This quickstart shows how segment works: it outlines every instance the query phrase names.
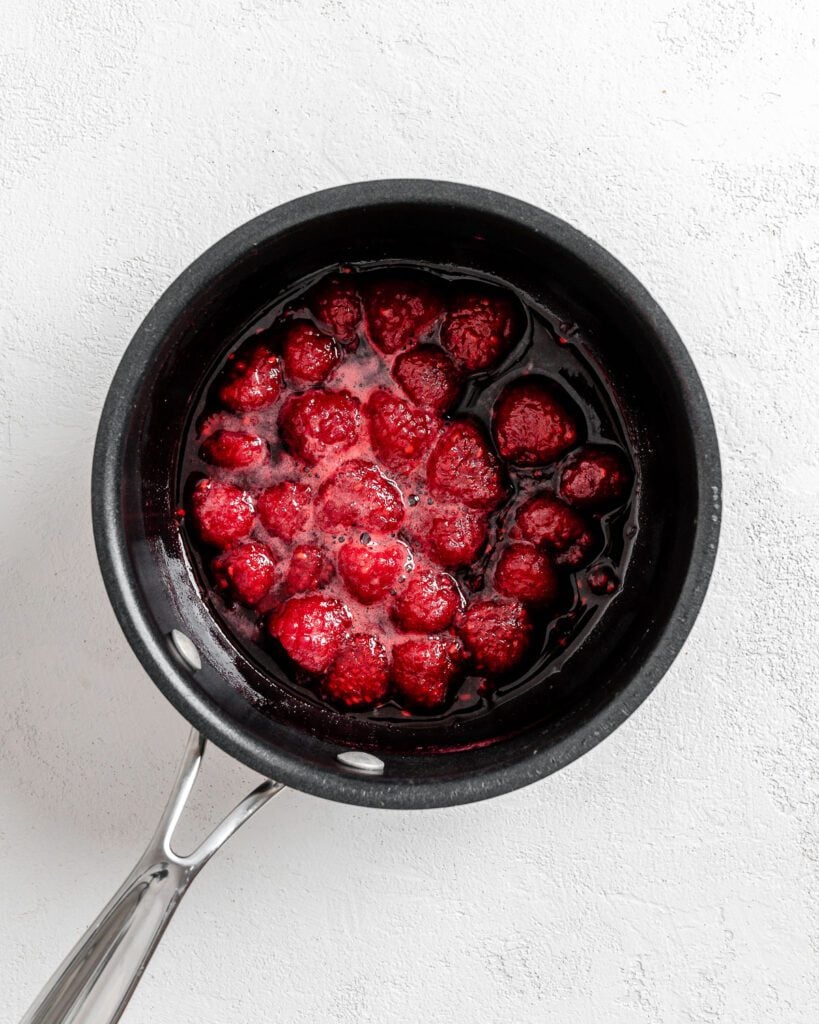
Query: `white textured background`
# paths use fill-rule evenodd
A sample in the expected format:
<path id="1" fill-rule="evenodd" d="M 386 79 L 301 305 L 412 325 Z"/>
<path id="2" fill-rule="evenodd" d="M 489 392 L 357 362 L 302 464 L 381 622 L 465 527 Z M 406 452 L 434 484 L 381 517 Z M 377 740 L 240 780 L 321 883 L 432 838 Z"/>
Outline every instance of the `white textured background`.
<path id="1" fill-rule="evenodd" d="M 650 701 L 606 743 L 558 776 L 490 803 L 434 812 L 374 812 L 286 792 L 238 835 L 189 892 L 128 1012 L 130 1024 L 293 1022 L 468 1024 L 713 1022 L 807 1024 L 819 1015 L 819 841 L 817 778 L 819 422 L 819 10 L 813 0 L 656 0 L 652 2 L 368 2 L 256 0 L 5 0 L 0 11 L 0 503 L 2 507 L 0 830 L 0 1017 L 13 1023 L 130 866 L 152 828 L 188 729 L 135 663 L 109 608 L 95 562 L 88 515 L 92 442 L 105 391 L 123 348 L 155 298 L 198 253 L 241 221 L 308 190 L 374 176 L 438 176 L 498 188 L 562 215 L 618 255 L 661 301 L 692 351 L 713 403 L 725 461 L 725 515 L 720 559 L 705 609 L 682 655 Z M 224 806 L 245 787 L 249 773 L 220 754 L 211 762 L 194 824 L 203 829 L 209 802 Z"/>

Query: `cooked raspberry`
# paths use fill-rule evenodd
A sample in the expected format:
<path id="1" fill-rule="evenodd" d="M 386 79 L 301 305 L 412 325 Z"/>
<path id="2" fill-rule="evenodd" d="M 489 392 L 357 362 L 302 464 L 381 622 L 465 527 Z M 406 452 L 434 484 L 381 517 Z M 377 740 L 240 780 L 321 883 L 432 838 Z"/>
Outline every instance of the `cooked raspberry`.
<path id="1" fill-rule="evenodd" d="M 271 636 L 278 639 L 284 649 L 293 661 L 307 671 L 317 673 L 325 672 L 332 663 L 350 629 L 351 617 L 346 605 L 336 599 L 315 594 L 290 597 L 268 620 L 267 628 Z"/>
<path id="2" fill-rule="evenodd" d="M 609 566 L 601 565 L 591 567 L 588 573 L 586 581 L 589 588 L 593 593 L 600 595 L 610 595 L 616 591 L 619 579 Z"/>
<path id="3" fill-rule="evenodd" d="M 285 377 L 289 383 L 302 386 L 321 383 L 327 379 L 340 360 L 339 349 L 332 337 L 319 331 L 314 327 L 303 321 L 293 321 L 283 329 L 282 340 L 282 349 Z"/>
<path id="4" fill-rule="evenodd" d="M 573 446 L 578 441 L 578 426 L 574 415 L 556 387 L 545 378 L 532 376 L 518 379 L 505 388 L 495 405 L 493 416 L 493 427 L 500 456 L 512 463 L 522 466 L 544 465 L 552 461 Z"/>
<path id="5" fill-rule="evenodd" d="M 470 508 L 492 510 L 506 499 L 506 491 L 498 461 L 492 453 L 482 430 L 475 422 L 465 420 L 452 423 L 441 436 L 431 454 L 427 466 L 427 480 L 430 492 L 434 497 L 446 500 L 459 500 Z"/>
<path id="6" fill-rule="evenodd" d="M 332 334 L 342 344 L 348 345 L 356 340 L 357 330 L 362 317 L 361 302 L 356 286 L 349 277 L 331 277 L 321 281 L 310 297 L 310 306 L 316 320 L 322 328 Z"/>
<path id="7" fill-rule="evenodd" d="M 440 297 L 430 285 L 419 279 L 390 277 L 370 283 L 365 293 L 364 301 L 370 337 L 374 345 L 384 353 L 391 354 L 408 349 L 430 335 L 438 323 L 444 311 L 444 307 Z"/>
<path id="8" fill-rule="evenodd" d="M 533 543 L 555 552 L 554 563 L 572 568 L 579 566 L 587 559 L 598 542 L 592 528 L 579 513 L 549 493 L 538 493 L 523 503 L 517 513 L 516 524 L 522 536 Z"/>
<path id="9" fill-rule="evenodd" d="M 493 674 L 505 673 L 514 667 L 526 653 L 532 634 L 532 624 L 524 605 L 517 600 L 496 599 L 480 600 L 470 605 L 459 621 L 458 628 L 467 649 L 471 654 L 477 671 Z"/>
<path id="10" fill-rule="evenodd" d="M 203 458 L 212 464 L 223 468 L 240 469 L 256 465 L 263 461 L 267 454 L 267 446 L 264 440 L 256 435 L 242 431 L 218 430 L 203 442 L 201 452 Z"/>
<path id="11" fill-rule="evenodd" d="M 461 605 L 461 595 L 455 582 L 449 574 L 416 569 L 410 576 L 407 586 L 395 601 L 392 611 L 393 616 L 401 628 L 408 632 L 437 633 L 449 628 Z"/>
<path id="12" fill-rule="evenodd" d="M 499 363 L 521 332 L 522 319 L 519 307 L 511 296 L 487 287 L 459 290 L 452 300 L 442 328 L 441 341 L 455 361 L 471 372 L 485 371 Z"/>
<path id="13" fill-rule="evenodd" d="M 279 414 L 279 426 L 283 442 L 288 451 L 309 465 L 314 465 L 329 454 L 343 451 L 357 442 L 360 428 L 360 403 L 349 391 L 315 390 L 291 397 L 286 400 Z"/>
<path id="14" fill-rule="evenodd" d="M 445 411 L 453 405 L 459 393 L 460 385 L 458 372 L 451 360 L 441 349 L 431 345 L 421 345 L 396 357 L 392 370 L 392 376 L 415 404 L 439 413 Z"/>
<path id="15" fill-rule="evenodd" d="M 377 389 L 370 396 L 365 407 L 370 439 L 376 455 L 383 464 L 397 472 L 409 472 L 430 450 L 436 431 L 435 422 L 430 414 L 423 410 L 414 408 L 402 398 L 384 389 Z"/>
<path id="16" fill-rule="evenodd" d="M 219 482 L 205 477 L 197 483 L 192 494 L 192 515 L 200 536 L 204 542 L 218 548 L 227 548 L 248 536 L 253 526 L 255 518 L 253 503 L 248 493 L 230 484 Z"/>
<path id="17" fill-rule="evenodd" d="M 220 555 L 213 561 L 212 566 L 217 585 L 222 589 L 229 590 L 238 601 L 249 606 L 253 606 L 263 599 L 275 582 L 276 572 L 274 559 L 271 551 L 265 545 L 254 542 L 247 542 Z"/>
<path id="18" fill-rule="evenodd" d="M 271 405 L 278 399 L 282 385 L 280 361 L 265 345 L 257 344 L 236 354 L 226 367 L 225 378 L 218 391 L 220 401 L 228 408 L 236 412 L 246 412 Z"/>
<path id="19" fill-rule="evenodd" d="M 558 494 L 566 501 L 575 506 L 602 509 L 620 504 L 627 497 L 631 484 L 632 476 L 624 457 L 618 449 L 610 448 L 587 447 L 571 455 L 560 471 Z"/>
<path id="20" fill-rule="evenodd" d="M 312 490 L 308 485 L 291 481 L 281 481 L 263 491 L 256 500 L 256 508 L 263 526 L 273 535 L 291 542 L 297 534 L 306 528 L 311 514 L 312 502 Z"/>
<path id="21" fill-rule="evenodd" d="M 293 552 L 285 582 L 285 588 L 289 594 L 300 593 L 322 589 L 330 580 L 335 572 L 331 558 L 325 550 L 315 545 L 306 544 L 297 546 Z"/>
<path id="22" fill-rule="evenodd" d="M 324 529 L 331 530 L 340 527 L 354 527 L 375 533 L 391 533 L 400 526 L 404 518 L 404 510 L 402 496 L 395 484 L 388 480 L 374 464 L 360 459 L 344 462 L 322 485 L 319 491 L 317 505 L 319 520 Z"/>
<path id="23" fill-rule="evenodd" d="M 408 553 L 407 548 L 399 543 L 389 543 L 381 545 L 373 543 L 348 542 L 342 545 L 338 555 L 338 568 L 349 592 L 361 603 L 369 605 L 382 600 L 394 585 L 406 565 Z"/>
<path id="24" fill-rule="evenodd" d="M 335 660 L 325 681 L 324 690 L 329 697 L 348 706 L 371 704 L 383 699 L 387 694 L 389 683 L 389 663 L 386 650 L 376 637 L 365 634 L 354 634 L 344 643 Z"/>
<path id="25" fill-rule="evenodd" d="M 392 678 L 401 696 L 410 704 L 430 709 L 439 707 L 445 702 L 453 684 L 460 674 L 461 648 L 457 640 L 449 636 L 432 636 L 418 639 L 409 639 L 396 644 L 393 649 Z"/>
<path id="26" fill-rule="evenodd" d="M 534 546 L 527 543 L 513 543 L 501 551 L 494 577 L 496 589 L 504 595 L 535 604 L 549 604 L 557 597 L 558 586 L 557 576 L 549 558 Z"/>
<path id="27" fill-rule="evenodd" d="M 485 515 L 460 508 L 438 511 L 432 517 L 425 540 L 428 553 L 439 565 L 449 568 L 465 567 L 472 564 L 486 541 L 487 531 Z"/>

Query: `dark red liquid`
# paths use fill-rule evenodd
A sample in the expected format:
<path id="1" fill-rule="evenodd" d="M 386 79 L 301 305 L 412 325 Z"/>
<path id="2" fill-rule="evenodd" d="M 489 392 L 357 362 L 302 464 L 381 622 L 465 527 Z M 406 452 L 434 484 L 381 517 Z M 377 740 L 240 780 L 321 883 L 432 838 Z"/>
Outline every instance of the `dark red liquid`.
<path id="1" fill-rule="evenodd" d="M 444 424 L 468 415 L 480 421 L 491 438 L 492 410 L 509 383 L 542 376 L 551 380 L 576 419 L 577 435 L 555 458 L 531 465 L 502 465 L 509 497 L 488 515 L 488 538 L 471 565 L 447 570 L 431 564 L 418 538 L 425 532 L 422 519 L 440 501 L 429 493 L 425 457 L 418 468 L 399 473 L 382 466 L 384 474 L 395 482 L 403 497 L 405 521 L 390 539 L 406 543 L 417 564 L 452 573 L 466 604 L 497 596 L 495 574 L 500 553 L 512 543 L 523 543 L 515 515 L 528 497 L 556 491 L 561 471 L 584 448 L 622 452 L 624 465 L 634 465 L 616 403 L 607 386 L 604 369 L 595 365 L 577 325 L 558 322 L 549 312 L 499 281 L 446 268 L 369 265 L 342 269 L 364 291 L 376 275 L 423 273 L 445 298 L 466 287 L 493 284 L 517 307 L 519 315 L 512 345 L 493 370 L 465 374 L 457 404 L 443 416 Z M 403 699 L 394 689 L 373 706 L 347 708 L 337 701 L 334 706 L 350 715 L 396 723 L 479 715 L 561 669 L 624 581 L 634 533 L 633 486 L 603 507 L 576 508 L 594 538 L 579 564 L 569 564 L 557 551 L 543 547 L 556 577 L 555 591 L 545 604 L 535 601 L 528 606 L 534 633 L 523 657 L 507 672 L 478 671 L 468 649 L 459 663 L 459 680 L 442 704 L 428 709 Z M 224 355 L 195 409 L 185 441 L 177 505 L 190 510 L 192 488 L 203 477 L 236 484 L 254 496 L 285 478 L 310 484 L 314 494 L 340 463 L 359 458 L 375 461 L 365 427 L 357 444 L 310 467 L 282 448 L 278 420 L 288 387 L 272 406 L 246 412 L 228 412 L 218 394 L 226 370 L 251 339 L 275 338 L 274 326 L 292 319 L 314 321 L 309 294 L 318 281 L 340 268 L 330 268 L 302 282 L 264 308 L 234 337 L 225 339 Z M 302 700 L 325 703 L 320 677 L 292 665 L 264 625 L 287 598 L 283 586 L 294 543 L 315 543 L 325 547 L 334 563 L 343 544 L 352 540 L 368 540 L 359 529 L 339 531 L 330 536 L 318 529 L 290 544 L 272 536 L 257 522 L 249 539 L 268 545 L 278 564 L 276 585 L 253 608 L 241 605 L 219 587 L 212 561 L 219 552 L 203 543 L 187 516 L 182 520 L 186 546 L 207 602 L 234 644 L 269 676 L 271 687 L 285 686 Z M 365 402 L 374 389 L 383 388 L 407 398 L 389 372 L 397 353 L 386 356 L 369 343 L 367 323 L 359 327 L 356 351 L 344 348 L 341 363 L 318 389 L 345 389 Z M 351 596 L 337 572 L 333 581 L 321 591 L 346 602 L 352 617 L 352 631 L 376 635 L 388 653 L 408 635 L 397 627 L 389 609 L 407 580 L 401 577 L 385 599 L 366 606 Z M 216 429 L 251 432 L 270 441 L 270 457 L 241 470 L 220 468 L 202 457 L 202 441 Z M 440 324 L 423 343 L 440 345 Z M 444 632 L 460 644 L 458 622 Z"/>

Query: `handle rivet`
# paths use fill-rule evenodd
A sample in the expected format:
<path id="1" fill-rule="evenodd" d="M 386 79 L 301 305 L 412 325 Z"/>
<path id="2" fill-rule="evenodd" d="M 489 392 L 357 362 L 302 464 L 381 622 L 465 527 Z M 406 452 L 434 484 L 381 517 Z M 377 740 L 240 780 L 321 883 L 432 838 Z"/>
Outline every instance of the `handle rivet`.
<path id="1" fill-rule="evenodd" d="M 202 667 L 201 659 L 197 649 L 192 640 L 184 633 L 176 629 L 172 629 L 169 635 L 172 645 L 179 656 L 189 667 L 195 671 L 199 671 Z"/>
<path id="2" fill-rule="evenodd" d="M 337 754 L 337 760 L 344 766 L 355 770 L 372 774 L 382 774 L 385 767 L 384 762 L 378 757 L 370 753 L 362 751 L 344 751 Z"/>

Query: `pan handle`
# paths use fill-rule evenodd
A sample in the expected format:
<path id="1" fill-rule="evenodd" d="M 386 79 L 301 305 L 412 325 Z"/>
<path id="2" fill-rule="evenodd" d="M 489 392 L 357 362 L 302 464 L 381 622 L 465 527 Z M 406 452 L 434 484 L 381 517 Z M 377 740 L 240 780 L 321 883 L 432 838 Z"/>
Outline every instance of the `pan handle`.
<path id="1" fill-rule="evenodd" d="M 152 840 L 126 880 L 54 974 L 23 1019 L 22 1024 L 111 1024 L 119 1020 L 180 900 L 199 871 L 230 836 L 284 786 L 267 779 L 244 798 L 191 854 L 182 857 L 172 850 L 171 840 L 201 765 L 207 740 L 193 729 L 170 796 Z"/>

